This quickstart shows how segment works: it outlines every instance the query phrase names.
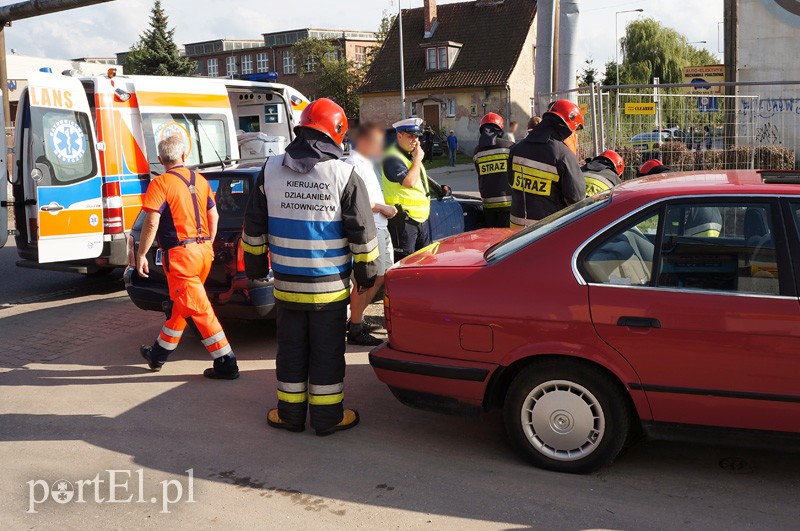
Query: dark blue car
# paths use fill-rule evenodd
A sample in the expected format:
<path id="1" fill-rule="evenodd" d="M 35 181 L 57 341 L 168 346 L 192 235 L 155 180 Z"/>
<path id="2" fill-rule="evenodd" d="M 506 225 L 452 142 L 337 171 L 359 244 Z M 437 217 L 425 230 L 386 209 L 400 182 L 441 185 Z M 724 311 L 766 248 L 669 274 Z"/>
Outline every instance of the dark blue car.
<path id="1" fill-rule="evenodd" d="M 210 274 L 205 284 L 209 298 L 218 316 L 224 318 L 259 319 L 274 317 L 274 296 L 271 276 L 265 281 L 249 280 L 244 271 L 243 252 L 240 245 L 241 231 L 245 209 L 250 192 L 253 188 L 263 163 L 248 163 L 226 170 L 203 170 L 203 174 L 207 179 L 215 192 L 220 219 L 218 232 L 214 245 L 214 259 Z M 479 199 L 454 196 L 449 188 L 430 180 L 431 202 L 431 212 L 430 219 L 433 239 L 440 239 L 482 226 L 482 207 Z M 154 246 L 148 253 L 150 268 L 149 278 L 140 278 L 132 264 L 124 271 L 124 279 L 127 293 L 136 306 L 142 309 L 161 312 L 164 304 L 168 299 L 168 288 L 165 274 L 161 266 L 160 251 Z M 128 238 L 128 255 L 131 264 L 136 254 L 144 220 L 144 213 L 140 213 Z"/>

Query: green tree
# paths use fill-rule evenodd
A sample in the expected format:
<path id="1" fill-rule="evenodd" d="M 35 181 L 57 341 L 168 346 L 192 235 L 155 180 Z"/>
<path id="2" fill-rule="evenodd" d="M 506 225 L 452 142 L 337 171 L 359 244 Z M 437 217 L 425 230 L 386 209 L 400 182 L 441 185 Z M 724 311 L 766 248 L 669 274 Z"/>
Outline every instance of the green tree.
<path id="1" fill-rule="evenodd" d="M 160 0 L 155 0 L 151 13 L 149 27 L 140 36 L 139 41 L 132 46 L 129 52 L 124 65 L 126 74 L 170 76 L 189 76 L 196 73 L 196 62 L 181 56 L 178 48 L 174 41 L 175 28 L 170 29 L 168 17 L 165 13 Z"/>
<path id="2" fill-rule="evenodd" d="M 377 56 L 381 49 L 397 17 L 394 13 L 391 14 L 384 9 L 378 30 L 376 34 L 377 45 L 373 47 L 368 48 L 367 55 L 367 60 L 366 67 L 368 68 Z"/>
<path id="3" fill-rule="evenodd" d="M 696 48 L 689 44 L 685 36 L 674 29 L 665 26 L 650 18 L 632 21 L 627 25 L 625 35 L 622 40 L 623 61 L 620 70 L 620 84 L 652 83 L 654 77 L 658 77 L 661 83 L 679 83 L 683 81 L 682 68 L 688 65 L 713 64 L 717 62 L 716 58 L 707 51 Z"/>
<path id="4" fill-rule="evenodd" d="M 595 66 L 592 58 L 586 58 L 583 69 L 579 72 L 578 79 L 578 86 L 588 86 L 599 81 L 599 72 Z"/>
<path id="5" fill-rule="evenodd" d="M 315 73 L 315 92 L 312 96 L 316 98 L 324 97 L 332 99 L 344 109 L 348 117 L 355 118 L 359 116 L 359 97 L 357 91 L 363 82 L 365 67 L 345 59 L 343 55 L 334 42 L 326 40 L 307 38 L 299 41 L 292 46 L 292 53 L 299 64 L 298 75 L 302 76 L 311 72 Z"/>

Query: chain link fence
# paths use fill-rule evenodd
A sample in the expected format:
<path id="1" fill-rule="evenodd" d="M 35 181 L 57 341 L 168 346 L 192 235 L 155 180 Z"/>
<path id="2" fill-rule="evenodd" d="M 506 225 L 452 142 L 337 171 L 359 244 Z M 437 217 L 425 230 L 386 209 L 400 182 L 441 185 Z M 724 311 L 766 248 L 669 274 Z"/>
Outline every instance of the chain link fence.
<path id="1" fill-rule="evenodd" d="M 638 167 L 647 160 L 657 159 L 678 171 L 691 171 L 758 168 L 763 169 L 790 170 L 798 167 L 797 145 L 800 140 L 800 81 L 763 83 L 737 83 L 661 84 L 618 86 L 591 86 L 558 93 L 540 94 L 537 102 L 542 112 L 554 101 L 564 98 L 577 102 L 584 112 L 586 126 L 577 139 L 578 156 L 582 160 L 609 148 L 619 152 L 626 161 L 625 179 L 633 178 Z"/>

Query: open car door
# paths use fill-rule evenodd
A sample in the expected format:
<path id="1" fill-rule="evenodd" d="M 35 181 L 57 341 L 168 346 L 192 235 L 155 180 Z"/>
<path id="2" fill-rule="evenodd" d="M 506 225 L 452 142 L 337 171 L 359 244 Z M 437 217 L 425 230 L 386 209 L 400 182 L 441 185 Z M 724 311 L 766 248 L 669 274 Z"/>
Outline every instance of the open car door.
<path id="1" fill-rule="evenodd" d="M 81 82 L 76 78 L 46 73 L 37 73 L 30 76 L 22 124 L 28 131 L 24 157 L 25 200 L 30 206 L 26 207 L 27 218 L 36 220 L 36 232 L 30 236 L 37 239 L 38 262 L 44 263 L 96 258 L 102 253 L 103 243 L 102 179 L 100 175 L 94 129 L 89 103 Z"/>

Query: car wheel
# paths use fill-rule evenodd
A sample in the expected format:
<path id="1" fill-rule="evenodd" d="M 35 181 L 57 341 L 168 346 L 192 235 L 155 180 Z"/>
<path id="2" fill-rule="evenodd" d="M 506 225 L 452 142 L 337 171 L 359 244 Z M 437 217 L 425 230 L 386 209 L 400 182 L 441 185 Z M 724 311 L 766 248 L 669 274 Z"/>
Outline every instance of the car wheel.
<path id="1" fill-rule="evenodd" d="M 532 463 L 541 468 L 570 473 L 588 473 L 610 463 L 622 449 L 630 429 L 630 416 L 625 396 L 606 374 L 582 363 L 571 361 L 549 361 L 535 364 L 522 371 L 512 382 L 505 402 L 504 415 L 506 430 L 513 446 Z"/>

